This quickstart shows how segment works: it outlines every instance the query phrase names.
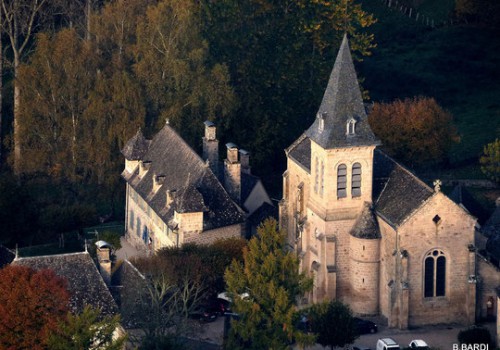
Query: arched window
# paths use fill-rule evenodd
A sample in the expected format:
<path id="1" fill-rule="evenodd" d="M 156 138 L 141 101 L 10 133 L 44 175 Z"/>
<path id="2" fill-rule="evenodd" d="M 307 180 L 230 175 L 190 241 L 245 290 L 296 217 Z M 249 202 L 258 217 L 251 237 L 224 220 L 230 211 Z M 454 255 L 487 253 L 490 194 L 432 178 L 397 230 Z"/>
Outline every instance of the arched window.
<path id="1" fill-rule="evenodd" d="M 424 297 L 427 298 L 445 296 L 446 288 L 446 259 L 443 252 L 439 250 L 433 250 L 426 255 L 424 262 Z"/>
<path id="2" fill-rule="evenodd" d="M 352 197 L 357 197 L 361 196 L 361 164 L 359 163 L 354 163 L 352 167 L 352 179 L 351 184 L 352 188 L 351 191 Z"/>
<path id="3" fill-rule="evenodd" d="M 340 198 L 344 198 L 347 196 L 346 187 L 347 172 L 347 168 L 345 164 L 342 164 L 338 166 L 337 173 L 337 197 Z"/>
<path id="4" fill-rule="evenodd" d="M 355 133 L 355 128 L 356 120 L 354 118 L 350 118 L 347 122 L 346 129 L 346 134 L 349 135 L 354 135 Z"/>

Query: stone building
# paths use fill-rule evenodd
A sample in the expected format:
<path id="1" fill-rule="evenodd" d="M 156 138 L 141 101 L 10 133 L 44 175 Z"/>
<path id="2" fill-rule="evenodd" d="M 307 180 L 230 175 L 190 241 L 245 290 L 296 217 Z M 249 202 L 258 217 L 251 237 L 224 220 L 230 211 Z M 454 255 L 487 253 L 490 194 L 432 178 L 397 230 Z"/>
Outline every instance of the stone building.
<path id="1" fill-rule="evenodd" d="M 370 129 L 346 36 L 342 43 L 318 112 L 312 125 L 286 150 L 287 168 L 283 176 L 283 198 L 280 204 L 280 225 L 288 231 L 290 245 L 299 255 L 302 270 L 314 277 L 314 289 L 303 302 L 307 303 L 325 300 L 338 299 L 350 305 L 356 315 L 380 315 L 386 318 L 390 327 L 405 328 L 424 324 L 453 323 L 471 324 L 475 321 L 476 279 L 474 236 L 476 220 L 463 206 L 458 205 L 441 192 L 439 180 L 431 188 L 413 174 L 377 148 L 381 144 Z"/>
<path id="2" fill-rule="evenodd" d="M 253 214 L 261 208 L 272 204 L 259 178 L 252 175 L 250 169 L 249 152 L 240 149 L 233 143 L 226 144 L 227 156 L 222 165 L 219 159 L 219 142 L 216 136 L 216 126 L 208 120 L 205 124 L 205 134 L 203 138 L 203 159 L 194 151 L 168 123 L 151 140 L 147 140 L 139 130 L 127 143 L 121 153 L 125 156 L 125 168 L 122 175 L 126 182 L 126 234 L 128 241 L 138 247 L 146 247 L 152 251 L 163 247 L 180 246 L 186 243 L 209 244 L 218 239 L 245 236 L 250 229 L 247 225 Z"/>

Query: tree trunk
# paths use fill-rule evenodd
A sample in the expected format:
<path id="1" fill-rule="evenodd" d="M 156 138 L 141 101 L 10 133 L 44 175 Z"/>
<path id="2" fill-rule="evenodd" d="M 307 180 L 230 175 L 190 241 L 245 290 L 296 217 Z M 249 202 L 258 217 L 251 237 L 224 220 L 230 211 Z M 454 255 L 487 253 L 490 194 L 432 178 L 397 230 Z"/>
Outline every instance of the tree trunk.
<path id="1" fill-rule="evenodd" d="M 18 70 L 20 63 L 19 53 L 15 49 L 14 52 L 14 112 L 13 110 L 14 118 L 13 122 L 14 134 L 14 173 L 18 176 L 20 172 L 21 150 L 21 145 L 20 143 L 21 137 L 19 129 L 19 125 L 20 93 L 20 89 L 19 85 L 17 81 L 18 74 Z"/>

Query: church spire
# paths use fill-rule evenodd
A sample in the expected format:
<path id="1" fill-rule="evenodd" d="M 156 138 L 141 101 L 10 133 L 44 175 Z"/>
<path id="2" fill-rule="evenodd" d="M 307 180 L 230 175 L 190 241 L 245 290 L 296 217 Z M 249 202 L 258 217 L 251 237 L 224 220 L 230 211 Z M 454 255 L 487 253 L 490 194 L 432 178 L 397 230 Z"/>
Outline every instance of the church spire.
<path id="1" fill-rule="evenodd" d="M 319 109 L 315 121 L 306 132 L 307 136 L 324 148 L 331 148 L 368 145 L 376 145 L 380 143 L 374 135 L 368 124 L 367 118 L 348 42 L 347 35 L 345 33 Z"/>

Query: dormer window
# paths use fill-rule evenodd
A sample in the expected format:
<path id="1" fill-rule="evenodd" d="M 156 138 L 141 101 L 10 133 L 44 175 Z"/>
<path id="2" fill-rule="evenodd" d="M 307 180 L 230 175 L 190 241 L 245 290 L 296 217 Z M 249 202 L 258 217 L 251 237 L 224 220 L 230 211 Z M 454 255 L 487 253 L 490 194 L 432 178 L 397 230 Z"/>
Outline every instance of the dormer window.
<path id="1" fill-rule="evenodd" d="M 319 121 L 318 122 L 318 128 L 319 132 L 322 132 L 324 129 L 324 125 L 325 119 L 327 115 L 327 113 L 325 112 L 318 112 L 317 117 Z"/>
<path id="2" fill-rule="evenodd" d="M 347 122 L 346 130 L 346 134 L 349 135 L 355 135 L 355 129 L 356 121 L 355 119 L 351 117 Z"/>

